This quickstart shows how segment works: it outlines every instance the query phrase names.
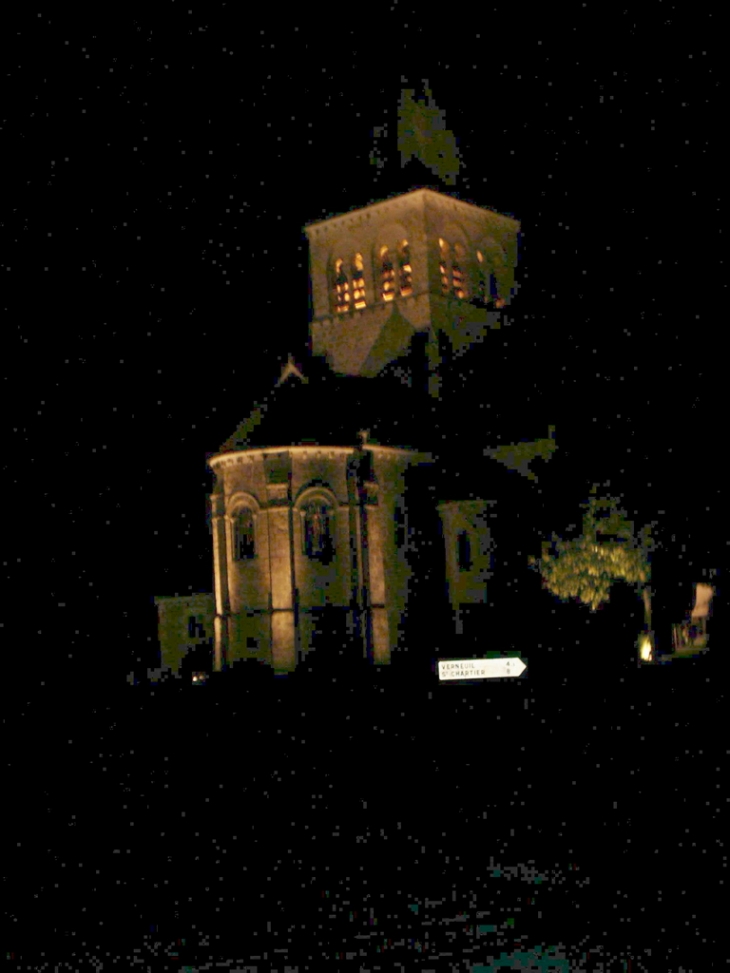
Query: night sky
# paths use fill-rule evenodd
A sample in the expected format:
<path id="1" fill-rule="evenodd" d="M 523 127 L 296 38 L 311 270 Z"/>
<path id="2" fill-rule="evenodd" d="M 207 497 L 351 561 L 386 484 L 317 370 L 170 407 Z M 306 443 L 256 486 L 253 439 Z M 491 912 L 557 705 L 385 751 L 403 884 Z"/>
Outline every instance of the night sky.
<path id="1" fill-rule="evenodd" d="M 350 11 L 334 5 L 286 9 L 187 1 L 73 13 L 32 5 L 4 25 L 1 246 L 6 524 L 3 552 L 6 580 L 2 619 L 13 657 L 40 680 L 48 672 L 117 676 L 156 634 L 152 596 L 213 589 L 206 500 L 213 483 L 205 463 L 276 380 L 287 355 L 307 343 L 308 261 L 304 225 L 437 180 L 419 161 L 402 168 L 395 129 L 401 88 L 428 85 L 458 143 L 462 165 L 455 185 L 442 190 L 519 219 L 523 232 L 517 294 L 505 328 L 492 334 L 500 391 L 490 401 L 504 428 L 530 439 L 556 425 L 563 499 L 577 508 L 591 482 L 606 481 L 647 519 L 661 518 L 666 535 L 700 568 L 724 564 L 727 533 L 722 501 L 725 283 L 723 274 L 720 98 L 716 16 L 700 7 L 650 3 L 626 10 L 573 3 L 528 10 L 514 3 L 468 10 L 382 3 Z"/>

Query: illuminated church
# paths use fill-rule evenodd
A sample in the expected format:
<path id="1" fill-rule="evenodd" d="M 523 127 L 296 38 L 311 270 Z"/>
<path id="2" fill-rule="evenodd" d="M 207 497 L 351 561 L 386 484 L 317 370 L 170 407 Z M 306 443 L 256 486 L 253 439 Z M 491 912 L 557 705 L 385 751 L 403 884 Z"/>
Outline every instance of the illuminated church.
<path id="1" fill-rule="evenodd" d="M 314 663 L 333 668 L 354 661 L 385 665 L 408 659 L 425 666 L 438 655 L 464 650 L 499 619 L 492 593 L 500 588 L 495 565 L 495 526 L 504 498 L 510 498 L 510 543 L 514 545 L 520 504 L 513 499 L 535 479 L 530 464 L 536 458 L 548 459 L 554 446 L 553 437 L 515 445 L 492 438 L 485 403 L 500 385 L 498 352 L 489 344 L 514 299 L 519 225 L 512 219 L 430 189 L 419 189 L 307 226 L 313 310 L 308 345 L 290 357 L 271 391 L 208 462 L 216 478 L 211 501 L 214 593 L 157 599 L 163 667 L 177 672 L 195 652 L 210 646 L 212 670 L 226 670 L 245 659 L 256 659 L 282 674 Z"/>

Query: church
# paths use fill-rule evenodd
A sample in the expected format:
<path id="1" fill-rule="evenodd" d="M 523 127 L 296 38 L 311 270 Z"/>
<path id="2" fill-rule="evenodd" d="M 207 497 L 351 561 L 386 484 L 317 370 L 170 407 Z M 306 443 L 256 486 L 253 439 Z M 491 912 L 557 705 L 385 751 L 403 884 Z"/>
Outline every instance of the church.
<path id="1" fill-rule="evenodd" d="M 496 631 L 504 614 L 495 593 L 507 590 L 497 568 L 501 523 L 510 522 L 504 543 L 518 547 L 520 511 L 529 508 L 534 461 L 548 460 L 555 447 L 552 427 L 546 438 L 513 444 L 488 422 L 489 400 L 504 383 L 494 339 L 516 295 L 519 223 L 435 189 L 420 188 L 305 227 L 310 256 L 311 317 L 308 340 L 292 351 L 270 392 L 208 461 L 216 481 L 210 501 L 213 548 L 213 593 L 156 598 L 163 672 L 223 671 L 252 658 L 282 675 L 310 665 L 332 669 L 349 663 L 433 665 L 435 658 L 476 652 L 486 630 Z"/>

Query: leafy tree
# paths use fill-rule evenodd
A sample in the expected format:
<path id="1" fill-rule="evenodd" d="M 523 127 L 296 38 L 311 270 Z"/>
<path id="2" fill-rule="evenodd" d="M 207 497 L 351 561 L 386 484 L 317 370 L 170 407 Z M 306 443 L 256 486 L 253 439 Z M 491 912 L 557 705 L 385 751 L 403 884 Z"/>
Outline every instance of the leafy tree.
<path id="1" fill-rule="evenodd" d="M 615 581 L 624 581 L 638 588 L 644 603 L 646 629 L 651 629 L 651 600 L 649 584 L 651 575 L 650 554 L 657 547 L 652 537 L 652 525 L 645 526 L 638 533 L 615 497 L 599 497 L 595 486 L 590 498 L 584 506 L 583 529 L 579 537 L 565 541 L 553 534 L 552 541 L 544 542 L 541 558 L 531 558 L 531 565 L 538 568 L 546 589 L 562 600 L 576 599 L 594 611 L 609 600 L 610 590 Z"/>
<path id="2" fill-rule="evenodd" d="M 454 185 L 460 169 L 463 165 L 454 133 L 446 128 L 444 114 L 436 105 L 426 81 L 425 98 L 417 98 L 414 90 L 405 88 L 402 92 L 398 126 L 398 145 L 401 155 L 402 166 L 413 158 L 418 159 L 447 185 Z"/>

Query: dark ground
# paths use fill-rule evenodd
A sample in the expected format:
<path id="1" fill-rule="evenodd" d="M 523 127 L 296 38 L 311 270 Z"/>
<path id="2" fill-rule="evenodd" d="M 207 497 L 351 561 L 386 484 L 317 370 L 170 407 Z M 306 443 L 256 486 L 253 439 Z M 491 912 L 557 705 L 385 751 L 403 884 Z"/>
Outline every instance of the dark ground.
<path id="1" fill-rule="evenodd" d="M 5 699 L 7 824 L 3 874 L 7 900 L 2 941 L 9 967 L 16 970 L 130 968 L 157 970 L 492 969 L 503 953 L 517 969 L 705 971 L 720 939 L 713 915 L 724 893 L 723 773 L 727 762 L 724 668 L 717 648 L 700 658 L 641 668 L 599 638 L 607 620 L 593 619 L 574 647 L 558 627 L 525 654 L 527 679 L 466 685 L 439 685 L 425 669 L 417 676 L 396 670 L 276 680 L 257 669 L 214 678 L 206 686 L 129 686 L 92 697 L 78 688 L 62 695 L 42 690 Z"/>

